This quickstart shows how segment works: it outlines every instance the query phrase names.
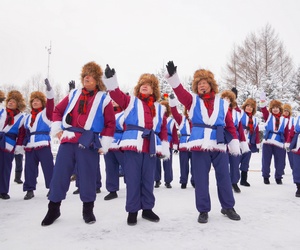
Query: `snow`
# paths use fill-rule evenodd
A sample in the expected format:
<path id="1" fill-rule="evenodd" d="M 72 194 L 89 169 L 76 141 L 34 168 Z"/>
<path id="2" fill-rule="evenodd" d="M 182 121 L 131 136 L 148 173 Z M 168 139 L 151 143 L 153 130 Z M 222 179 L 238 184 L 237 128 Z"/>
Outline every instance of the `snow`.
<path id="1" fill-rule="evenodd" d="M 40 224 L 47 211 L 48 201 L 46 197 L 47 191 L 44 186 L 43 174 L 41 168 L 34 199 L 23 201 L 24 194 L 22 186 L 13 182 L 14 167 L 12 171 L 10 190 L 11 200 L 0 200 L 0 249 L 82 249 L 192 249 L 299 249 L 300 241 L 297 228 L 300 222 L 300 199 L 295 197 L 296 186 L 293 184 L 292 173 L 287 160 L 287 164 L 283 181 L 283 185 L 277 185 L 273 177 L 274 169 L 272 164 L 271 172 L 270 185 L 265 185 L 261 176 L 261 152 L 252 155 L 248 177 L 251 187 L 240 187 L 242 192 L 235 195 L 236 202 L 235 209 L 241 217 L 241 221 L 232 221 L 220 213 L 221 208 L 217 196 L 213 167 L 210 173 L 210 190 L 212 206 L 207 225 L 197 223 L 198 213 L 195 207 L 194 190 L 189 183 L 186 190 L 180 188 L 179 179 L 179 160 L 178 155 L 174 155 L 173 169 L 174 173 L 173 189 L 167 189 L 163 185 L 159 188 L 155 188 L 156 204 L 153 210 L 160 216 L 160 222 L 156 223 L 150 222 L 141 218 L 141 211 L 139 213 L 137 226 L 128 226 L 126 222 L 127 216 L 125 209 L 125 185 L 120 177 L 121 185 L 118 198 L 110 201 L 104 201 L 104 197 L 107 193 L 105 186 L 104 160 L 101 155 L 102 192 L 97 195 L 94 212 L 98 222 L 91 225 L 85 224 L 82 218 L 82 204 L 78 195 L 71 194 L 75 189 L 75 182 L 71 183 L 67 198 L 62 202 L 61 211 L 61 217 L 50 226 L 44 228 Z"/>

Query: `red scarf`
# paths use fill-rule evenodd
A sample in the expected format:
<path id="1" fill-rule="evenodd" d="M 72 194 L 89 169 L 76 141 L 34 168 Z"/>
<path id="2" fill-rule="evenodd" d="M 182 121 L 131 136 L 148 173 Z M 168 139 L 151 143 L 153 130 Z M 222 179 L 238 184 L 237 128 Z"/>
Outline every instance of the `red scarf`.
<path id="1" fill-rule="evenodd" d="M 14 123 L 14 116 L 20 113 L 21 112 L 17 109 L 13 110 L 8 108 L 6 108 L 7 114 L 7 124 L 9 125 L 13 125 Z"/>
<path id="2" fill-rule="evenodd" d="M 81 114 L 86 114 L 87 110 L 87 101 L 89 96 L 92 96 L 98 92 L 98 89 L 92 90 L 94 91 L 89 91 L 84 88 L 83 87 L 82 92 L 80 96 L 79 101 L 78 113 Z"/>
<path id="3" fill-rule="evenodd" d="M 247 114 L 249 119 L 248 120 L 248 124 L 247 128 L 249 129 L 250 134 L 252 134 L 254 129 L 253 118 L 252 119 L 253 114 L 249 112 L 246 112 L 246 114 Z"/>
<path id="4" fill-rule="evenodd" d="M 275 117 L 275 131 L 277 131 L 279 127 L 280 119 L 281 114 L 280 113 L 276 114 L 272 114 L 274 113 L 271 114 Z"/>
<path id="5" fill-rule="evenodd" d="M 147 95 L 140 93 L 139 92 L 138 98 L 143 101 L 146 102 L 148 107 L 149 107 L 151 111 L 152 117 L 155 117 L 156 113 L 155 106 L 154 104 L 155 100 L 154 95 Z"/>
<path id="6" fill-rule="evenodd" d="M 32 126 L 36 118 L 37 114 L 43 110 L 43 108 L 40 108 L 36 109 L 32 109 L 31 112 L 31 121 L 30 126 Z"/>
<path id="7" fill-rule="evenodd" d="M 215 92 L 213 91 L 209 92 L 211 93 L 200 94 L 199 96 L 204 102 L 205 107 L 206 107 L 208 110 L 212 102 L 210 101 L 215 98 Z"/>
<path id="8" fill-rule="evenodd" d="M 114 110 L 115 114 L 122 112 L 122 108 L 119 106 L 114 106 Z"/>

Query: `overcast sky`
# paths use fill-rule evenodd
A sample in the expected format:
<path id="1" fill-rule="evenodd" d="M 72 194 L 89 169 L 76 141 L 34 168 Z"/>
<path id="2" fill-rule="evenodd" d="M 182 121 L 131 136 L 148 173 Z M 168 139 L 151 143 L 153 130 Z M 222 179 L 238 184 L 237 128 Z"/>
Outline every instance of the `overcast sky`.
<path id="1" fill-rule="evenodd" d="M 67 85 L 70 80 L 75 80 L 79 85 L 79 77 L 82 66 L 89 61 L 96 61 L 104 68 L 107 63 L 116 69 L 119 81 L 121 86 L 134 86 L 142 73 L 157 73 L 169 60 L 173 60 L 178 67 L 179 76 L 183 79 L 193 75 L 194 71 L 200 67 L 209 69 L 215 73 L 217 79 L 221 78 L 224 67 L 231 54 L 234 44 L 240 45 L 250 33 L 259 31 L 269 23 L 284 44 L 288 54 L 292 57 L 296 67 L 300 66 L 300 18 L 299 14 L 300 6 L 300 0 L 155 0 L 12 0 L 0 0 L 0 87 L 4 84 L 12 84 L 19 85 L 29 80 L 35 75 L 41 74 L 43 78 L 47 77 L 48 71 L 48 49 L 51 41 L 52 52 L 50 56 L 50 80 L 56 84 Z"/>

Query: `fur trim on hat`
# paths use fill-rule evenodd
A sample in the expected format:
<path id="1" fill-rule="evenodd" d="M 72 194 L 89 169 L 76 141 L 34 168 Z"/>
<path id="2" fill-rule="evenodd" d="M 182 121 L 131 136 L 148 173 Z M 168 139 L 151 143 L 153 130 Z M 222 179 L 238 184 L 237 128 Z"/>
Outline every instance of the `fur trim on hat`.
<path id="1" fill-rule="evenodd" d="M 83 83 L 84 77 L 88 75 L 93 77 L 94 78 L 96 82 L 96 86 L 98 90 L 102 91 L 106 91 L 106 88 L 102 80 L 103 71 L 101 67 L 97 64 L 94 62 L 89 62 L 83 66 L 81 74 L 81 81 L 83 85 Z"/>
<path id="2" fill-rule="evenodd" d="M 246 99 L 242 106 L 242 110 L 243 108 L 244 112 L 247 105 L 253 106 L 251 107 L 253 108 L 252 115 L 256 115 L 255 114 L 257 110 L 257 105 L 256 101 L 252 98 L 247 98 L 249 99 Z"/>
<path id="3" fill-rule="evenodd" d="M 282 105 L 283 110 L 287 110 L 289 112 L 289 116 L 293 115 L 292 114 L 292 109 L 291 105 L 286 103 L 287 104 L 283 104 L 283 107 Z"/>
<path id="4" fill-rule="evenodd" d="M 166 107 L 166 112 L 165 110 L 166 117 L 169 117 L 171 114 L 171 109 L 168 101 L 164 100 L 163 100 L 159 103 L 162 105 Z"/>
<path id="5" fill-rule="evenodd" d="M 5 100 L 6 96 L 5 98 L 5 93 L 4 92 L 0 90 L 0 103 L 1 103 Z"/>
<path id="6" fill-rule="evenodd" d="M 6 104 L 11 100 L 9 99 L 14 99 L 17 103 L 17 109 L 22 112 L 23 111 L 25 110 L 26 106 L 25 101 L 22 95 L 19 91 L 15 90 L 10 91 L 7 95 L 6 102 Z"/>
<path id="7" fill-rule="evenodd" d="M 272 110 L 274 107 L 278 107 L 280 110 L 280 114 L 282 114 L 283 110 L 282 106 L 283 106 L 282 102 L 278 100 L 272 100 L 269 104 L 269 112 L 272 112 Z"/>
<path id="8" fill-rule="evenodd" d="M 32 108 L 32 103 L 34 99 L 38 99 L 42 102 L 42 106 L 44 109 L 46 105 L 46 101 L 47 99 L 45 95 L 45 94 L 39 91 L 35 91 L 33 92 L 32 92 L 30 96 L 30 101 L 29 99 L 31 110 Z"/>
<path id="9" fill-rule="evenodd" d="M 217 83 L 216 82 L 214 78 L 214 74 L 211 71 L 203 69 L 198 69 L 200 70 L 195 71 L 193 80 L 192 85 L 192 91 L 197 94 L 198 94 L 198 84 L 202 79 L 207 80 L 207 81 L 210 85 L 212 90 L 216 93 L 218 93 L 219 92 Z"/>
<path id="10" fill-rule="evenodd" d="M 223 98 L 223 99 L 227 97 L 230 101 L 230 107 L 235 108 L 237 105 L 236 100 L 236 96 L 234 92 L 230 90 L 226 90 L 221 93 L 221 98 Z"/>
<path id="11" fill-rule="evenodd" d="M 153 91 L 153 95 L 154 95 L 156 101 L 159 101 L 161 97 L 160 91 L 158 78 L 153 74 L 145 73 L 146 74 L 142 74 L 139 79 L 137 84 L 134 89 L 134 95 L 137 97 L 140 91 L 140 87 L 145 84 L 149 84 L 151 87 Z"/>

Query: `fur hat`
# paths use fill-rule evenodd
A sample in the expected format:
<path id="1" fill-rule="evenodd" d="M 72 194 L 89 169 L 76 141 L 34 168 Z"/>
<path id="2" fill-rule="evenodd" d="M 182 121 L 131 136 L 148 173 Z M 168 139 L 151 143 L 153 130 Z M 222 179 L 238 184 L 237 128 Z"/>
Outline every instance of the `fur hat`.
<path id="1" fill-rule="evenodd" d="M 2 103 L 5 99 L 5 93 L 4 92 L 0 90 L 0 103 Z"/>
<path id="2" fill-rule="evenodd" d="M 287 110 L 289 112 L 289 116 L 293 115 L 292 114 L 292 108 L 290 104 L 285 103 L 285 105 L 284 103 L 282 107 L 284 112 L 284 110 Z"/>
<path id="3" fill-rule="evenodd" d="M 153 95 L 154 95 L 156 101 L 159 101 L 160 99 L 160 91 L 158 78 L 153 74 L 145 73 L 146 74 L 142 74 L 139 79 L 137 84 L 134 89 L 134 95 L 137 97 L 140 91 L 140 87 L 145 84 L 149 84 L 151 87 L 153 91 Z"/>
<path id="4" fill-rule="evenodd" d="M 282 102 L 278 100 L 272 100 L 269 104 L 269 112 L 272 112 L 272 110 L 274 107 L 278 107 L 280 110 L 280 114 L 282 114 L 283 110 L 282 106 L 283 106 Z"/>
<path id="5" fill-rule="evenodd" d="M 249 99 L 246 99 L 242 106 L 242 109 L 245 111 L 246 106 L 249 105 L 253 108 L 252 115 L 255 115 L 257 109 L 257 105 L 256 101 L 252 98 L 247 98 Z"/>
<path id="6" fill-rule="evenodd" d="M 163 100 L 159 103 L 162 105 L 166 107 L 166 115 L 168 118 L 171 114 L 171 108 L 168 101 L 167 100 Z"/>
<path id="7" fill-rule="evenodd" d="M 197 94 L 198 94 L 198 84 L 202 79 L 207 80 L 207 81 L 210 85 L 212 90 L 216 93 L 218 93 L 218 86 L 214 78 L 214 74 L 211 71 L 203 69 L 198 69 L 200 70 L 195 71 L 193 80 L 192 85 L 192 91 Z"/>
<path id="8" fill-rule="evenodd" d="M 83 85 L 83 83 L 84 77 L 88 75 L 93 77 L 95 79 L 96 83 L 96 88 L 101 91 L 106 91 L 106 88 L 102 80 L 103 71 L 99 65 L 94 62 L 89 62 L 83 66 L 81 74 L 81 81 Z"/>
<path id="9" fill-rule="evenodd" d="M 22 112 L 23 111 L 25 110 L 26 106 L 25 101 L 22 95 L 19 91 L 15 90 L 10 91 L 7 95 L 6 102 L 6 104 L 12 99 L 14 99 L 17 103 L 17 109 Z"/>
<path id="10" fill-rule="evenodd" d="M 42 102 L 42 106 L 44 109 L 46 105 L 46 101 L 47 99 L 45 95 L 45 94 L 39 91 L 35 91 L 31 93 L 30 98 L 30 106 L 32 110 L 32 104 L 33 100 L 37 98 L 38 99 Z"/>
<path id="11" fill-rule="evenodd" d="M 234 108 L 237 106 L 236 100 L 236 96 L 234 92 L 230 90 L 226 90 L 221 93 L 221 98 L 223 98 L 227 97 L 230 101 L 230 105 L 233 109 Z"/>

